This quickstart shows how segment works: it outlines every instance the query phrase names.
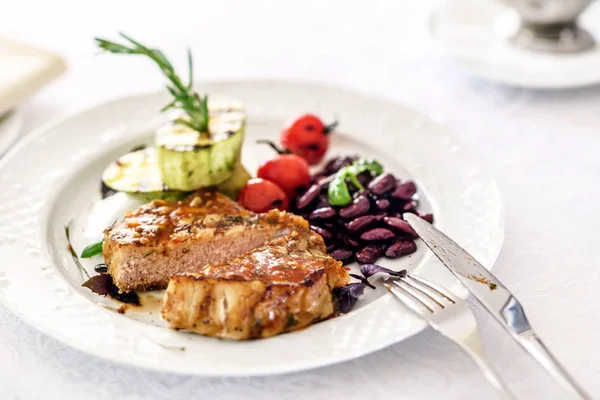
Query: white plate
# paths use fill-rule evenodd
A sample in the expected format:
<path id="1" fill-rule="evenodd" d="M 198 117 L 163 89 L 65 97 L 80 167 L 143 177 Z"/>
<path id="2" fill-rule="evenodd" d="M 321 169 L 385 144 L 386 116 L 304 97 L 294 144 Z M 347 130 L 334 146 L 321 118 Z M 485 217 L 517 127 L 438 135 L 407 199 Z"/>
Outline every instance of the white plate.
<path id="1" fill-rule="evenodd" d="M 513 46 L 506 38 L 516 29 L 519 19 L 516 11 L 496 0 L 447 0 L 433 12 L 430 21 L 430 34 L 437 48 L 457 61 L 460 66 L 472 73 L 486 79 L 499 83 L 523 87 L 543 89 L 561 89 L 587 86 L 600 83 L 600 45 L 590 51 L 574 54 L 553 54 L 530 51 Z M 600 26 L 597 22 L 600 17 L 600 4 L 595 1 L 582 16 L 581 23 L 596 39 L 600 41 Z"/>
<path id="2" fill-rule="evenodd" d="M 114 312 L 115 304 L 79 286 L 85 279 L 67 251 L 64 227 L 72 220 L 71 233 L 77 253 L 95 237 L 123 204 L 104 203 L 106 212 L 93 211 L 96 218 L 89 219 L 90 213 L 99 197 L 99 178 L 106 164 L 135 145 L 148 140 L 152 132 L 164 119 L 156 113 L 169 99 L 164 93 L 126 98 L 96 107 L 42 129 L 17 144 L 0 163 L 1 202 L 5 210 L 0 216 L 0 300 L 19 316 L 41 331 L 82 351 L 114 361 L 152 369 L 211 376 L 235 376 L 283 373 L 322 366 L 360 356 L 402 340 L 422 330 L 425 324 L 406 311 L 383 289 L 372 291 L 349 314 L 317 324 L 304 330 L 263 340 L 242 342 L 223 341 L 162 328 L 156 302 L 152 313 L 129 311 L 123 315 Z M 438 225 L 488 266 L 492 265 L 500 249 L 503 236 L 503 218 L 500 198 L 496 185 L 476 158 L 443 128 L 400 106 L 341 89 L 300 83 L 251 81 L 210 83 L 200 85 L 209 92 L 239 97 L 247 106 L 249 114 L 244 161 L 252 171 L 261 160 L 273 155 L 270 150 L 253 144 L 256 138 L 276 138 L 285 120 L 299 113 L 311 111 L 327 117 L 338 115 L 342 126 L 332 138 L 334 152 L 375 156 L 399 177 L 417 177 L 424 210 L 435 212 Z M 383 261 L 390 268 L 409 268 L 465 296 L 465 291 L 420 245 L 418 253 L 398 261 Z"/>
<path id="3" fill-rule="evenodd" d="M 20 133 L 23 121 L 23 117 L 22 113 L 18 109 L 0 116 L 0 155 L 1 157 L 15 141 L 19 134 Z"/>

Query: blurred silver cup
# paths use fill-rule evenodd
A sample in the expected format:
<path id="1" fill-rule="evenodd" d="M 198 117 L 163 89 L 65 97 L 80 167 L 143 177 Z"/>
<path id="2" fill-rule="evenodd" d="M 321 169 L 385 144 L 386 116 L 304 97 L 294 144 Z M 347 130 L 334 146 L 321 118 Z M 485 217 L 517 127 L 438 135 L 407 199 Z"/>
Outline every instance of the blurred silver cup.
<path id="1" fill-rule="evenodd" d="M 516 10 L 520 16 L 521 23 L 518 29 L 511 37 L 511 42 L 518 46 L 528 49 L 538 51 L 565 53 L 583 52 L 596 46 L 593 37 L 586 31 L 577 25 L 577 19 L 586 8 L 591 4 L 592 0 L 501 0 Z"/>

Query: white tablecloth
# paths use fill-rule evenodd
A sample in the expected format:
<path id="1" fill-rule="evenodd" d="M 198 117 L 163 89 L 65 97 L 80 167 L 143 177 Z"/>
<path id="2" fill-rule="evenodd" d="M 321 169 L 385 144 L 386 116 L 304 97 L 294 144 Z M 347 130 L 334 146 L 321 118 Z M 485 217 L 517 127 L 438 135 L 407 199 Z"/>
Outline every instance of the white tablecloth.
<path id="1" fill-rule="evenodd" d="M 62 53 L 69 63 L 70 73 L 24 104 L 27 132 L 50 120 L 118 96 L 158 88 L 162 80 L 155 68 L 144 60 L 129 60 L 98 56 L 91 39 L 95 36 L 114 36 L 118 29 L 166 50 L 178 61 L 184 61 L 184 47 L 189 44 L 195 55 L 198 79 L 268 77 L 327 82 L 394 99 L 447 125 L 487 161 L 500 186 L 506 209 L 506 240 L 494 271 L 523 302 L 534 325 L 565 365 L 595 397 L 600 398 L 600 369 L 597 332 L 600 328 L 599 200 L 600 196 L 600 87 L 560 92 L 539 92 L 503 87 L 475 79 L 431 51 L 426 34 L 428 3 L 412 1 L 215 1 L 71 1 L 0 0 L 0 33 L 44 46 Z M 363 358 L 330 367 L 284 376 L 241 379 L 207 379 L 158 373 L 121 366 L 83 354 L 37 332 L 0 306 L 0 399 L 300 399 L 481 399 L 495 396 L 470 360 L 454 346 L 430 331 Z M 491 359 L 522 399 L 562 399 L 564 393 L 481 311 L 477 312 Z"/>

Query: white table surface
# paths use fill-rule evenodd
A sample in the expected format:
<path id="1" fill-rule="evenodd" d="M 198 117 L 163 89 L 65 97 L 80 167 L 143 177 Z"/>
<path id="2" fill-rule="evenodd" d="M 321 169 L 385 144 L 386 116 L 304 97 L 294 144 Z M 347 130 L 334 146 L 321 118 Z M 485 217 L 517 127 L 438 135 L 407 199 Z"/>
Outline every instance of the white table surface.
<path id="1" fill-rule="evenodd" d="M 196 61 L 196 76 L 202 79 L 268 77 L 321 81 L 391 98 L 447 125 L 486 160 L 500 187 L 506 207 L 506 240 L 493 272 L 522 300 L 535 327 L 557 355 L 594 397 L 600 398 L 600 350 L 597 339 L 600 328 L 600 237 L 598 233 L 600 186 L 600 87 L 560 92 L 540 92 L 503 87 L 475 79 L 431 51 L 426 38 L 427 2 L 383 1 L 186 1 L 71 1 L 0 0 L 0 33 L 56 50 L 68 60 L 70 72 L 24 105 L 27 132 L 50 120 L 126 94 L 158 88 L 161 82 L 158 72 L 146 62 L 98 56 L 91 39 L 94 35 L 113 36 L 118 29 L 165 49 L 178 60 L 183 60 L 185 45 L 191 45 Z M 274 377 L 239 379 L 206 379 L 157 373 L 118 365 L 85 355 L 39 333 L 0 306 L 0 399 L 300 399 L 481 399 L 495 396 L 469 359 L 451 344 L 428 330 L 402 343 L 354 361 L 307 372 Z M 481 310 L 477 312 L 491 359 L 522 399 L 562 399 L 563 393 Z"/>

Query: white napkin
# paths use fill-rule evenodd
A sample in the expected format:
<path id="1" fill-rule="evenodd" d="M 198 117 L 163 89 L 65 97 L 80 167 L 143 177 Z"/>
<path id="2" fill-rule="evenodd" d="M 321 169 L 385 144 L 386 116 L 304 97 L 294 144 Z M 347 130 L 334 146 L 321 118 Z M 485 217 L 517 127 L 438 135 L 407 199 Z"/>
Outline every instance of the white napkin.
<path id="1" fill-rule="evenodd" d="M 62 74 L 66 69 L 66 63 L 60 56 L 38 48 L 9 39 L 0 37 L 0 116 L 17 106 L 45 85 Z"/>

